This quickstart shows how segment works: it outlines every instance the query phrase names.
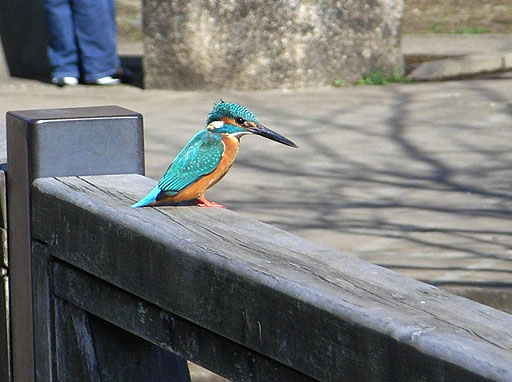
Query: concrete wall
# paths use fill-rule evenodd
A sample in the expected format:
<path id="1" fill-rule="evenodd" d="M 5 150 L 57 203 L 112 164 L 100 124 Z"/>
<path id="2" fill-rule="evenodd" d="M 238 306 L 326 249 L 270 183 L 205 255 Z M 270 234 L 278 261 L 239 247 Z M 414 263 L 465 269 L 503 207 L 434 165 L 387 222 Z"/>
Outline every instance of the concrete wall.
<path id="1" fill-rule="evenodd" d="M 197 89 L 233 88 L 244 89 L 291 88 L 331 85 L 336 78 L 349 82 L 359 79 L 365 73 L 377 69 L 388 71 L 395 69 L 402 70 L 403 63 L 400 47 L 400 27 L 404 0 L 326 0 L 321 2 L 314 0 L 240 0 L 236 1 L 204 0 L 144 0 L 143 7 L 145 86 L 151 88 Z"/>

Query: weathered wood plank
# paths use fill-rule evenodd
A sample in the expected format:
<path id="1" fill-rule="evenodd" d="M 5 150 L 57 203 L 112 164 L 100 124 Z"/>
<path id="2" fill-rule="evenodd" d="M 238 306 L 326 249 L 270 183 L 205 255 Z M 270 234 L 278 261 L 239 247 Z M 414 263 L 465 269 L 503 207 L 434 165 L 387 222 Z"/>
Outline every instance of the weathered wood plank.
<path id="1" fill-rule="evenodd" d="M 156 382 L 169 380 L 191 382 L 186 361 L 144 340 L 89 314 L 66 301 L 57 298 L 55 302 L 56 348 L 56 380 L 64 382 L 114 381 L 139 382 L 137 381 Z"/>
<path id="2" fill-rule="evenodd" d="M 7 192 L 5 178 L 5 155 L 1 154 L 2 150 L 0 150 L 0 238 L 1 242 L 0 267 L 0 381 L 11 381 L 11 363 L 10 354 L 11 348 L 10 339 L 9 304 L 8 272 L 7 217 L 6 196 Z M 5 140 L 5 131 L 0 132 L 0 146 Z"/>
<path id="3" fill-rule="evenodd" d="M 53 330 L 54 332 L 52 315 L 53 311 L 53 306 L 51 272 L 49 261 L 48 248 L 43 242 L 32 241 L 32 258 L 33 280 L 34 285 L 33 292 L 33 305 L 37 313 L 34 317 L 33 323 L 34 331 L 34 343 L 38 345 L 34 347 L 35 377 L 36 382 L 52 381 L 54 373 L 52 354 L 55 344 Z"/>
<path id="4" fill-rule="evenodd" d="M 214 370 L 222 370 L 222 374 L 231 380 L 240 381 L 270 380 L 281 381 L 311 381 L 312 379 L 298 372 L 203 328 L 132 295 L 97 278 L 60 262 L 56 262 L 53 280 L 57 296 L 97 316 L 166 350 L 171 351 L 204 367 Z M 224 318 L 229 321 L 229 317 Z"/>
<path id="5" fill-rule="evenodd" d="M 5 163 L 2 164 L 0 159 L 0 228 L 7 229 L 7 203 L 6 198 L 7 194 L 6 179 L 5 173 L 6 165 Z"/>
<path id="6" fill-rule="evenodd" d="M 6 187 L 4 167 L 5 169 L 5 164 L 0 164 L 0 238 L 1 242 L 0 255 L 0 381 L 10 381 L 11 376 L 10 353 L 11 349 L 10 340 L 9 303 L 8 274 L 7 230 Z M 0 142 L 3 140 L 0 135 Z M 0 156 L 0 163 L 2 161 Z"/>
<path id="7" fill-rule="evenodd" d="M 55 299 L 55 354 L 55 360 L 56 368 L 55 373 L 57 381 L 77 381 L 90 382 L 101 381 L 101 378 L 91 338 L 90 329 L 86 317 L 87 313 L 78 309 L 65 301 Z"/>
<path id="8" fill-rule="evenodd" d="M 9 298 L 8 281 L 8 277 L 4 271 L 5 268 L 0 268 L 1 273 L 0 278 L 0 381 L 4 381 L 6 382 L 11 381 L 12 373 L 11 366 L 10 352 L 11 348 L 9 340 L 9 332 L 10 330 L 8 317 Z"/>
<path id="9" fill-rule="evenodd" d="M 124 175 L 77 178 L 38 179 L 33 186 L 35 237 L 49 243 L 51 254 L 187 320 L 320 380 L 350 380 L 383 381 L 409 380 L 450 381 L 486 380 L 505 381 L 512 379 L 512 316 L 351 257 L 331 250 L 223 209 L 202 209 L 193 207 L 130 209 L 130 205 L 153 186 L 154 182 L 140 176 Z"/>

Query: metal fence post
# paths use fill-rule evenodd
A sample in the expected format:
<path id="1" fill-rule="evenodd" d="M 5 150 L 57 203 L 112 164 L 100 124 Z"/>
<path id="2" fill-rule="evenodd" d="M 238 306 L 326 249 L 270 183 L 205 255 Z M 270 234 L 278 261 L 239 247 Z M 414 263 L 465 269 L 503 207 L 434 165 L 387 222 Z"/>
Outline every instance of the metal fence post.
<path id="1" fill-rule="evenodd" d="M 31 381 L 38 379 L 51 378 L 51 360 L 44 350 L 36 354 L 36 338 L 44 339 L 48 323 L 44 323 L 42 328 L 36 324 L 39 318 L 34 316 L 34 296 L 43 292 L 34 288 L 35 284 L 33 253 L 31 247 L 31 205 L 30 190 L 33 180 L 40 177 L 83 175 L 99 175 L 125 173 L 144 174 L 144 159 L 142 115 L 117 106 L 98 107 L 21 111 L 7 113 L 7 137 L 8 171 L 7 177 L 9 238 L 9 263 L 11 306 L 12 360 L 14 381 Z M 36 362 L 43 372 L 36 376 Z M 38 259 L 37 263 L 44 268 L 45 263 Z"/>

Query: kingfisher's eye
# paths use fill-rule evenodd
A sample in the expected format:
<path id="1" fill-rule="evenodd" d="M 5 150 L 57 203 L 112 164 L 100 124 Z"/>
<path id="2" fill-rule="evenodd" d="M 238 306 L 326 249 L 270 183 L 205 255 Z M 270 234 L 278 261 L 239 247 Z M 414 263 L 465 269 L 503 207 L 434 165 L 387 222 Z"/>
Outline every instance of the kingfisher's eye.
<path id="1" fill-rule="evenodd" d="M 240 117 L 236 117 L 235 120 L 236 123 L 240 125 L 242 125 L 246 122 L 245 121 L 244 119 Z"/>

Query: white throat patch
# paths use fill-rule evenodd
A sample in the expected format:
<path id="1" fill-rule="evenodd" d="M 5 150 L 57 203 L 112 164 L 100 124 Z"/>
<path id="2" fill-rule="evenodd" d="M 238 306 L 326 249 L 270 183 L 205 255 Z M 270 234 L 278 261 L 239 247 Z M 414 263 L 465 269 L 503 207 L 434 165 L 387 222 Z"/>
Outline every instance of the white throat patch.
<path id="1" fill-rule="evenodd" d="M 251 133 L 247 131 L 243 131 L 245 132 L 240 132 L 229 134 L 229 135 L 238 139 L 239 139 L 243 136 Z"/>

